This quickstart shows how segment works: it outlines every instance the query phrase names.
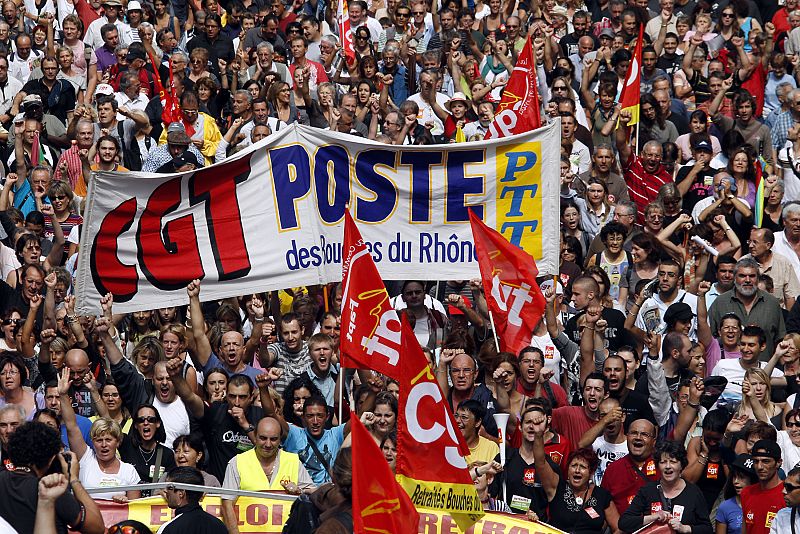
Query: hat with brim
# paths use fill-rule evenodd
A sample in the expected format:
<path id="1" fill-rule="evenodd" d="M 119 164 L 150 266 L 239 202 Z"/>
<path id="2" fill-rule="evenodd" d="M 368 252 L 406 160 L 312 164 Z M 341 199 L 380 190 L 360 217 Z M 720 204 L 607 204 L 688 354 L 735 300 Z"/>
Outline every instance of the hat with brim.
<path id="1" fill-rule="evenodd" d="M 682 302 L 678 302 L 670 305 L 667 309 L 664 315 L 664 322 L 668 325 L 673 325 L 678 321 L 687 322 L 692 320 L 695 315 L 691 308 L 687 303 Z"/>
<path id="2" fill-rule="evenodd" d="M 467 105 L 468 101 L 464 93 L 460 92 L 456 92 L 448 101 L 445 105 L 448 111 L 451 111 L 451 105 L 456 102 L 461 102 Z"/>
<path id="3" fill-rule="evenodd" d="M 613 40 L 615 36 L 615 34 L 613 30 L 609 28 L 604 28 L 600 33 L 598 37 L 601 38 L 605 37 Z"/>
<path id="4" fill-rule="evenodd" d="M 122 3 L 118 0 L 103 0 L 101 4 L 103 6 L 117 7 L 121 8 L 122 7 Z"/>
<path id="5" fill-rule="evenodd" d="M 780 446 L 774 441 L 763 439 L 755 443 L 751 451 L 751 455 L 753 458 L 760 457 L 764 457 L 779 460 L 782 458 L 782 454 Z"/>
<path id="6" fill-rule="evenodd" d="M 191 139 L 185 131 L 168 131 L 167 138 L 167 142 L 169 145 L 182 146 L 186 146 L 188 147 L 191 143 Z"/>

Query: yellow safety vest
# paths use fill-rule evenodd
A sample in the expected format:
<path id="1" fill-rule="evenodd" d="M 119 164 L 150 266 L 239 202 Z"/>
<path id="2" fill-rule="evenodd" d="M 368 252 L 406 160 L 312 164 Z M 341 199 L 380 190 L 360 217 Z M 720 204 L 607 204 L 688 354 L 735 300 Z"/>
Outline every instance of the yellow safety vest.
<path id="1" fill-rule="evenodd" d="M 282 481 L 299 482 L 299 476 L 300 460 L 297 454 L 281 450 L 278 455 L 278 472 L 274 474 L 272 482 L 269 481 L 257 456 L 254 448 L 236 456 L 236 463 L 240 478 L 240 489 L 252 491 L 275 490 L 283 490 Z"/>

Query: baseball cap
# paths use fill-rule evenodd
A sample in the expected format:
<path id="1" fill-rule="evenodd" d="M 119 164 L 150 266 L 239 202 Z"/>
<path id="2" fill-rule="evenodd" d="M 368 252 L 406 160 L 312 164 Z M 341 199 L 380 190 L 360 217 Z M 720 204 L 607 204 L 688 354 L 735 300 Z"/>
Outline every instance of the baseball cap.
<path id="1" fill-rule="evenodd" d="M 612 39 L 614 39 L 615 35 L 614 31 L 610 28 L 604 28 L 600 33 L 598 37 L 606 37 Z"/>
<path id="2" fill-rule="evenodd" d="M 763 439 L 756 442 L 753 447 L 751 452 L 752 458 L 759 457 L 765 457 L 780 460 L 782 457 L 781 448 L 776 442 L 764 439 Z"/>
<path id="3" fill-rule="evenodd" d="M 190 164 L 194 165 L 195 167 L 199 167 L 199 163 L 195 154 L 189 151 L 190 150 L 186 150 L 180 154 L 173 159 L 173 163 L 175 168 L 177 169 L 185 165 Z"/>
<path id="4" fill-rule="evenodd" d="M 756 476 L 755 470 L 753 466 L 753 460 L 751 455 L 745 453 L 737 455 L 734 461 L 731 465 L 731 467 L 740 471 L 752 477 Z"/>
<path id="5" fill-rule="evenodd" d="M 541 291 L 544 292 L 549 289 L 553 287 L 554 282 L 552 278 L 548 278 L 541 283 L 540 286 Z M 564 291 L 562 283 L 559 280 L 556 286 L 556 295 L 563 295 Z"/>
<path id="6" fill-rule="evenodd" d="M 695 314 L 693 312 L 691 308 L 687 303 L 682 302 L 678 302 L 670 305 L 667 309 L 664 315 L 664 322 L 669 325 L 673 325 L 677 321 L 682 321 L 684 322 L 692 320 Z"/>
<path id="7" fill-rule="evenodd" d="M 713 149 L 711 144 L 708 140 L 702 139 L 692 144 L 692 149 L 694 150 L 701 151 L 705 151 L 713 154 Z"/>
<path id="8" fill-rule="evenodd" d="M 23 98 L 22 103 L 23 108 L 25 107 L 37 105 L 42 107 L 42 99 L 40 95 L 36 94 L 28 94 Z"/>
<path id="9" fill-rule="evenodd" d="M 103 83 L 96 86 L 95 92 L 96 94 L 105 95 L 113 95 L 115 92 L 113 88 L 110 84 Z"/>

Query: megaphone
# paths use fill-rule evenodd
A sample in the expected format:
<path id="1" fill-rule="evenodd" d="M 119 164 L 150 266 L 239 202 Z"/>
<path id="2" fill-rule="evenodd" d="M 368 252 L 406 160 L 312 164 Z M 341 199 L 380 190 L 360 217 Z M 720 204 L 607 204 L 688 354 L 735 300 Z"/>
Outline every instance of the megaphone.
<path id="1" fill-rule="evenodd" d="M 500 464 L 505 468 L 506 458 L 506 442 L 507 438 L 506 433 L 507 424 L 510 416 L 508 413 L 496 413 L 492 415 L 498 428 L 498 432 L 500 453 Z M 507 503 L 507 486 L 505 476 L 503 479 L 503 498 Z"/>

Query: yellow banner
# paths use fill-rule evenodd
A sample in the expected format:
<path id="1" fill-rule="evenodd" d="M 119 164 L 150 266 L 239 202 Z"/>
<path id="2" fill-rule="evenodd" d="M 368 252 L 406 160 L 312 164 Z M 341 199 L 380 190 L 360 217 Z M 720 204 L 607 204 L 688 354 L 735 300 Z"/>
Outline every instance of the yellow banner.
<path id="1" fill-rule="evenodd" d="M 291 510 L 291 503 L 287 501 L 249 497 L 240 497 L 236 504 L 241 534 L 255 534 L 259 533 L 280 534 Z M 173 517 L 173 512 L 161 497 L 144 498 L 125 504 L 119 504 L 108 501 L 98 501 L 107 527 L 126 519 L 135 519 L 150 527 L 155 532 Z M 559 530 L 542 523 L 528 521 L 522 516 L 488 512 L 485 516 L 467 530 L 463 534 L 565 534 Z M 421 511 L 418 534 L 458 534 L 462 532 L 450 515 Z M 206 497 L 201 503 L 202 507 L 211 514 L 222 519 L 220 497 Z"/>

